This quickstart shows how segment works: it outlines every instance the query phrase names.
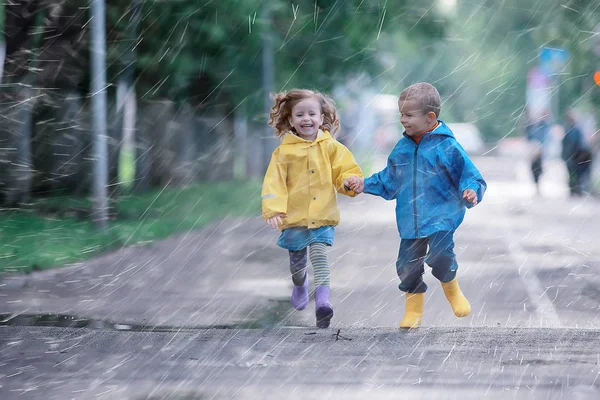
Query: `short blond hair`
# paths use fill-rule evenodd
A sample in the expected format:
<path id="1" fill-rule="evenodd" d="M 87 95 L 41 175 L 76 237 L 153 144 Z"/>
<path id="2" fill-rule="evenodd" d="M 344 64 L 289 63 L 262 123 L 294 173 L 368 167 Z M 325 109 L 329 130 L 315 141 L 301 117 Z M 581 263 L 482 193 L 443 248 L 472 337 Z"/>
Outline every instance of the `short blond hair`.
<path id="1" fill-rule="evenodd" d="M 415 101 L 421 104 L 421 110 L 426 114 L 433 111 L 437 118 L 439 117 L 441 110 L 441 99 L 438 90 L 431 84 L 424 82 L 421 82 L 411 85 L 402 91 L 399 97 L 399 101 Z"/>

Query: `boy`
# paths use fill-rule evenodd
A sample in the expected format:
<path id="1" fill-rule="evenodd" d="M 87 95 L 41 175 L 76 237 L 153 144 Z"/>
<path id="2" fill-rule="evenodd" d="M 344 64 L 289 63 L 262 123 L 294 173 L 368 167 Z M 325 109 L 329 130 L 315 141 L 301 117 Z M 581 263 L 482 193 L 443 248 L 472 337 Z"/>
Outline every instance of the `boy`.
<path id="1" fill-rule="evenodd" d="M 481 201 L 487 185 L 483 178 L 445 123 L 438 119 L 441 108 L 440 96 L 435 87 L 427 83 L 417 83 L 405 89 L 400 95 L 398 104 L 402 123 L 405 131 L 388 158 L 387 165 L 384 169 L 368 178 L 350 177 L 345 185 L 358 194 L 362 192 L 383 197 L 387 200 L 396 199 L 396 218 L 401 241 L 396 267 L 400 280 L 399 289 L 406 293 L 406 308 L 404 316 L 400 323 L 400 328 L 415 328 L 421 324 L 424 306 L 424 293 L 427 287 L 422 278 L 425 261 L 432 269 L 433 275 L 439 280 L 456 316 L 465 317 L 471 312 L 470 304 L 461 291 L 456 278 L 457 263 L 454 251 L 453 234 L 463 220 L 466 209 L 475 206 Z"/>

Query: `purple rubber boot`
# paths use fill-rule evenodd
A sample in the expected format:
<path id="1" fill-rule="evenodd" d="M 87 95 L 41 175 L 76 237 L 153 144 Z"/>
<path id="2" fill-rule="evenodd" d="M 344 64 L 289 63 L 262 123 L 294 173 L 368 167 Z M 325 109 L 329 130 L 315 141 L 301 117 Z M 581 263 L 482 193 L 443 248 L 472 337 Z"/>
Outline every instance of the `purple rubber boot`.
<path id="1" fill-rule="evenodd" d="M 316 324 L 318 328 L 328 328 L 330 325 L 330 321 L 333 316 L 333 308 L 329 301 L 330 292 L 330 288 L 326 286 L 317 286 L 315 290 L 315 294 Z"/>
<path id="2" fill-rule="evenodd" d="M 309 300 L 308 291 L 308 274 L 306 274 L 305 279 L 303 285 L 299 286 L 294 285 L 292 293 L 291 302 L 294 308 L 298 310 L 303 310 L 307 305 Z"/>

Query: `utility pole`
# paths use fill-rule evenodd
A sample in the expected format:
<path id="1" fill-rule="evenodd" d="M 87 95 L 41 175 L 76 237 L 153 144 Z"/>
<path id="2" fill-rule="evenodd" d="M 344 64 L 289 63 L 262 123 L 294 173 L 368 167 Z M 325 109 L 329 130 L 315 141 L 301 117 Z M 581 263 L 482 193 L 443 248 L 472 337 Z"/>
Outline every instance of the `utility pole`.
<path id="1" fill-rule="evenodd" d="M 91 93 L 93 136 L 93 154 L 94 166 L 93 189 L 93 221 L 97 228 L 106 228 L 108 220 L 108 207 L 107 194 L 108 174 L 107 123 L 106 58 L 105 19 L 105 0 L 91 0 L 91 30 L 90 34 L 91 70 Z"/>

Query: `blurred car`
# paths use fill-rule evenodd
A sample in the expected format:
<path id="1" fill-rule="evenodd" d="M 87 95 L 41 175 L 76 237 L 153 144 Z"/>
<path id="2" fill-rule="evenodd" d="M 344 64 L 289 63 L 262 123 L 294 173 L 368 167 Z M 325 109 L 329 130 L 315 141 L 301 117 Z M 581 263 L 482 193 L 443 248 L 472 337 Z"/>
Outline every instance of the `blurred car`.
<path id="1" fill-rule="evenodd" d="M 467 153 L 476 155 L 484 152 L 485 147 L 479 130 L 475 124 L 469 123 L 447 123 L 448 127 L 453 131 L 455 137 Z"/>

